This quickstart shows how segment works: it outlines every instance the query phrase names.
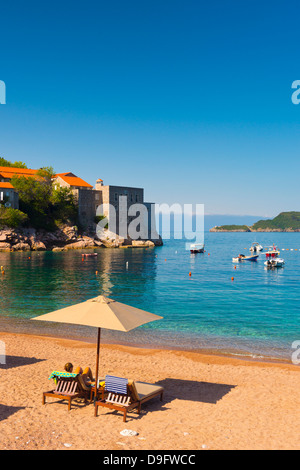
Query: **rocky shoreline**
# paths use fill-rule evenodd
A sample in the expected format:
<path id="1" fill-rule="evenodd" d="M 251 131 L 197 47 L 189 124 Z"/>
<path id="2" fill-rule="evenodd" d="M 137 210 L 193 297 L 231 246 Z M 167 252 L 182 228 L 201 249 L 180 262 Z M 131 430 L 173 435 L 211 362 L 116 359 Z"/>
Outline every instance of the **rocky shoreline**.
<path id="1" fill-rule="evenodd" d="M 274 232 L 279 233 L 283 232 L 293 233 L 300 232 L 300 229 L 293 229 L 289 228 L 283 229 L 259 229 L 255 230 L 250 227 L 247 228 L 249 229 L 237 229 L 233 230 L 223 229 L 220 227 L 214 227 L 208 231 L 211 231 L 209 232 L 229 233 L 240 232 L 238 233 L 259 232 L 263 232 L 267 233 Z"/>
<path id="2" fill-rule="evenodd" d="M 252 230 L 248 229 L 250 230 L 242 229 L 237 229 L 233 230 L 223 229 L 220 227 L 221 228 L 215 227 L 211 229 L 208 231 L 213 232 L 223 232 L 221 233 L 230 232 L 237 232 L 241 233 L 243 232 L 247 233 L 245 232 L 249 232 Z"/>
<path id="3" fill-rule="evenodd" d="M 66 251 L 76 249 L 114 248 L 127 246 L 138 247 L 151 247 L 163 245 L 161 238 L 158 240 L 125 240 L 112 233 L 107 233 L 104 238 L 100 239 L 96 235 L 86 234 L 79 234 L 76 227 L 65 226 L 53 232 L 48 232 L 44 230 L 37 230 L 33 228 L 21 229 L 12 229 L 6 227 L 0 230 L 0 252 L 31 251 Z"/>

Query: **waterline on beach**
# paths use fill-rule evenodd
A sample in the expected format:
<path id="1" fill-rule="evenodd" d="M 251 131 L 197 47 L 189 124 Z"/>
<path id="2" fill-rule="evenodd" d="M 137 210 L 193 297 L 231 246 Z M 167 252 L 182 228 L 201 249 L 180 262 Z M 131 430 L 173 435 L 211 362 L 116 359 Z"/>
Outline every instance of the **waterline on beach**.
<path id="1" fill-rule="evenodd" d="M 184 240 L 168 240 L 160 248 L 131 250 L 97 249 L 98 256 L 82 260 L 81 252 L 50 253 L 31 253 L 29 258 L 28 253 L 0 253 L 0 264 L 5 266 L 5 274 L 0 281 L 0 330 L 81 339 L 94 342 L 95 330 L 74 326 L 39 324 L 28 319 L 100 295 L 106 296 L 162 316 L 162 320 L 123 334 L 118 332 L 103 331 L 102 339 L 106 342 L 169 349 L 206 351 L 257 358 L 270 358 L 287 361 L 291 358 L 293 341 L 300 339 L 299 296 L 300 251 L 282 251 L 287 262 L 283 270 L 269 271 L 264 269 L 264 256 L 256 263 L 242 263 L 235 268 L 231 257 L 250 248 L 254 234 L 206 234 L 206 254 L 192 255 L 186 251 Z M 254 235 L 264 246 L 275 243 L 281 248 L 300 248 L 300 236 L 296 233 L 262 234 Z"/>

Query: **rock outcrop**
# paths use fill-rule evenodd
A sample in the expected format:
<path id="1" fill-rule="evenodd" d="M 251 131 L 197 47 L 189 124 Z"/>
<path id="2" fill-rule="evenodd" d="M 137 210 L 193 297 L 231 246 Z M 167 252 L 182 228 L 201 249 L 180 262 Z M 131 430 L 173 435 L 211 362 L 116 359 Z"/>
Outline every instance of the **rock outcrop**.
<path id="1" fill-rule="evenodd" d="M 140 246 L 149 246 L 162 245 L 162 240 L 153 241 L 149 240 L 125 240 L 115 234 L 108 232 L 100 239 L 94 234 L 79 234 L 77 227 L 66 226 L 53 232 L 48 232 L 42 229 L 38 230 L 31 228 L 17 229 L 3 228 L 0 232 L 0 251 L 64 251 L 80 249 L 90 249 L 102 247 L 117 248 L 125 245 Z"/>

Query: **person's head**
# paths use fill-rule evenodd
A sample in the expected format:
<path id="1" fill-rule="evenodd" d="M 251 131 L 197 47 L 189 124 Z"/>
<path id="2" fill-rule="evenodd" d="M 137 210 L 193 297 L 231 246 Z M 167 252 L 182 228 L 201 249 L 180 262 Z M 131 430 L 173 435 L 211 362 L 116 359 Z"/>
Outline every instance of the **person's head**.
<path id="1" fill-rule="evenodd" d="M 73 364 L 69 362 L 65 364 L 64 368 L 66 371 L 71 373 L 73 369 Z"/>

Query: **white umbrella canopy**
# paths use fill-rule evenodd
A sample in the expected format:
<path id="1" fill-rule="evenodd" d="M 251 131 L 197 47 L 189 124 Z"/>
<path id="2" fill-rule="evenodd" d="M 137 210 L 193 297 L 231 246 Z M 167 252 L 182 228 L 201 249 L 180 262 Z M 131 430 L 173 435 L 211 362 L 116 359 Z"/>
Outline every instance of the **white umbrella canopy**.
<path id="1" fill-rule="evenodd" d="M 162 317 L 131 306 L 124 304 L 103 296 L 99 296 L 77 304 L 49 313 L 32 318 L 31 320 L 45 321 L 88 326 L 98 328 L 97 351 L 96 374 L 96 385 L 98 380 L 100 339 L 101 328 L 120 331 L 127 332 L 144 324 L 154 321 L 162 319 Z"/>

